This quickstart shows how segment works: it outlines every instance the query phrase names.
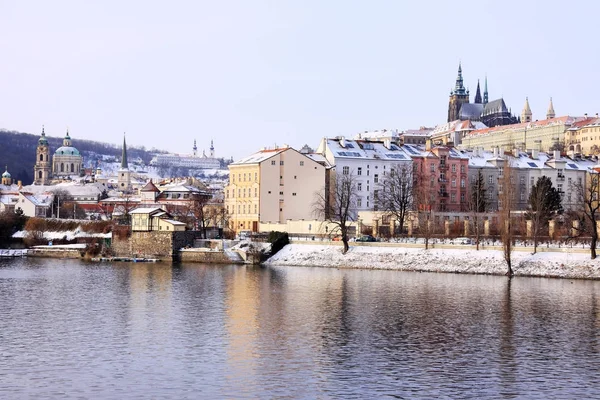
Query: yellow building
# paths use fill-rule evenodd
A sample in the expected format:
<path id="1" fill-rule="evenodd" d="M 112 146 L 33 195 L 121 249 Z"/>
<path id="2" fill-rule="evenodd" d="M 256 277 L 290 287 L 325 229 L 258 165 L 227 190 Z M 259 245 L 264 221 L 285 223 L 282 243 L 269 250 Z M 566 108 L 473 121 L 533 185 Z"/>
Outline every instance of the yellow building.
<path id="1" fill-rule="evenodd" d="M 271 149 L 264 149 L 250 156 L 229 165 L 230 178 L 225 190 L 225 202 L 226 210 L 230 217 L 231 228 L 236 232 L 243 230 L 260 231 L 260 224 L 284 223 L 289 220 L 314 219 L 313 207 L 316 191 L 324 190 L 326 167 L 307 156 L 289 147 Z"/>
<path id="2" fill-rule="evenodd" d="M 598 114 L 593 118 L 587 118 L 587 115 L 582 119 L 574 123 L 567 132 L 566 137 L 566 150 L 571 151 L 577 154 L 581 154 L 586 156 L 591 155 L 596 155 L 600 154 L 600 118 L 598 118 Z"/>
<path id="3" fill-rule="evenodd" d="M 186 224 L 182 222 L 171 219 L 171 216 L 167 212 L 160 208 L 138 208 L 130 212 L 132 228 L 133 232 L 142 231 L 140 232 L 159 231 L 171 232 L 176 231 L 184 231 Z"/>

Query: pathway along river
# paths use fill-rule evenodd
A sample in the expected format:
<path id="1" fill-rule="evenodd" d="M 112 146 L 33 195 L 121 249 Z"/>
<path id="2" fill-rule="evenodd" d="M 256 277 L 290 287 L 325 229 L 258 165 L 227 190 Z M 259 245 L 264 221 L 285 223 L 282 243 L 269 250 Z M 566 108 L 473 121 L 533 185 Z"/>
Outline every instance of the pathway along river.
<path id="1" fill-rule="evenodd" d="M 40 259 L 0 260 L 0 398 L 101 398 L 112 399 L 147 398 L 195 399 L 200 398 L 464 398 L 600 398 L 600 282 L 505 277 L 288 267 L 261 267 L 148 264 L 88 264 L 75 261 Z"/>

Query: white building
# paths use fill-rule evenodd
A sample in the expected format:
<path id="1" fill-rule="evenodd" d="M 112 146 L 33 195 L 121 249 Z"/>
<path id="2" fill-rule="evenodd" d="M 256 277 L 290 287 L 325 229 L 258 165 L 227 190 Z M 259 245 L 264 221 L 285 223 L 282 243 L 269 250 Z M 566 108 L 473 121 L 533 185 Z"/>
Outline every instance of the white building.
<path id="1" fill-rule="evenodd" d="M 397 169 L 407 165 L 412 167 L 412 161 L 410 153 L 401 146 L 395 144 L 389 139 L 382 141 L 360 140 L 353 140 L 339 137 L 335 138 L 323 138 L 316 152 L 324 157 L 335 169 L 335 174 L 350 174 L 355 175 L 358 194 L 357 201 L 357 212 L 373 210 L 375 205 L 374 198 L 380 188 L 380 184 L 386 175 L 393 169 Z"/>

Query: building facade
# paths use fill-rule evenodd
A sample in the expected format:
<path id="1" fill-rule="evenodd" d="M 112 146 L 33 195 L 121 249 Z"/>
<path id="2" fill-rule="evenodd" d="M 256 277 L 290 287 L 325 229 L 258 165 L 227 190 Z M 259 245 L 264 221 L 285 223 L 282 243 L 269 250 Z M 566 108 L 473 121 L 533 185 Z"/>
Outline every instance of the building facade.
<path id="1" fill-rule="evenodd" d="M 230 178 L 229 183 L 225 188 L 225 206 L 230 218 L 230 226 L 234 231 L 247 230 L 255 232 L 260 231 L 260 223 L 284 223 L 289 220 L 315 219 L 314 210 L 315 194 L 325 189 L 325 181 L 326 167 L 307 156 L 291 148 L 287 147 L 260 151 L 250 156 L 229 165 Z"/>
<path id="2" fill-rule="evenodd" d="M 63 179 L 74 175 L 79 176 L 83 171 L 83 160 L 80 153 L 72 144 L 68 129 L 63 141 L 63 145 L 56 150 L 53 156 L 52 171 L 52 177 L 55 179 Z"/>

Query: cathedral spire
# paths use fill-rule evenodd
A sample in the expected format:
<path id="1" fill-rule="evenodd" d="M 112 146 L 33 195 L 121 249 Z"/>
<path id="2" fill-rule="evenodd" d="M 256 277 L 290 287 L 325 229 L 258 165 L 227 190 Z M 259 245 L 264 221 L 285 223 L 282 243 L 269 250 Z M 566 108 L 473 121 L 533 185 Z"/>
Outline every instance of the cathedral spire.
<path id="1" fill-rule="evenodd" d="M 475 96 L 474 103 L 479 104 L 483 103 L 482 102 L 482 100 L 480 90 L 480 83 L 478 78 L 476 93 Z"/>
<path id="2" fill-rule="evenodd" d="M 197 150 L 196 139 L 194 139 L 193 151 L 193 155 L 194 157 L 197 156 Z"/>
<path id="3" fill-rule="evenodd" d="M 123 146 L 122 150 L 122 154 L 121 169 L 128 169 L 127 151 L 126 144 L 125 134 L 124 132 Z"/>
<path id="4" fill-rule="evenodd" d="M 487 104 L 489 100 L 488 91 L 487 74 L 485 77 L 484 89 L 483 102 L 484 106 L 485 105 Z"/>
<path id="5" fill-rule="evenodd" d="M 210 152 L 210 157 L 213 158 L 214 158 L 214 152 L 215 148 L 214 150 L 213 140 L 211 139 Z"/>
<path id="6" fill-rule="evenodd" d="M 555 113 L 552 100 L 552 97 L 550 97 L 550 101 L 548 109 L 546 116 L 547 119 L 555 118 Z"/>
<path id="7" fill-rule="evenodd" d="M 459 62 L 458 73 L 456 81 L 455 88 L 453 94 L 466 94 L 467 92 L 465 89 L 463 82 L 462 71 L 462 67 L 461 62 Z"/>
<path id="8" fill-rule="evenodd" d="M 532 114 L 530 106 L 528 101 L 528 97 L 526 97 L 526 99 L 524 107 L 521 114 L 521 122 L 531 122 L 532 118 Z"/>

